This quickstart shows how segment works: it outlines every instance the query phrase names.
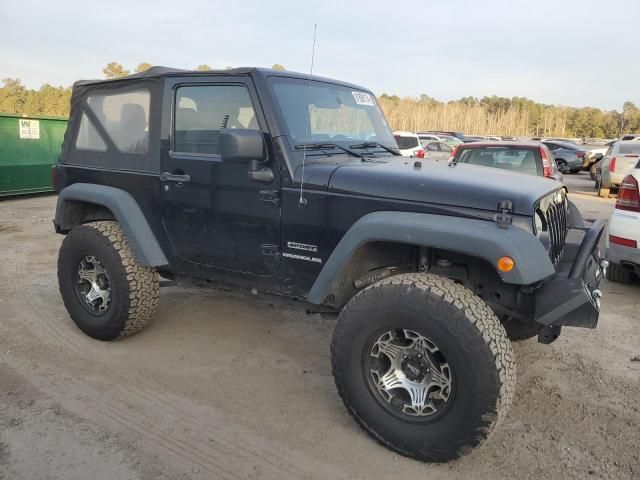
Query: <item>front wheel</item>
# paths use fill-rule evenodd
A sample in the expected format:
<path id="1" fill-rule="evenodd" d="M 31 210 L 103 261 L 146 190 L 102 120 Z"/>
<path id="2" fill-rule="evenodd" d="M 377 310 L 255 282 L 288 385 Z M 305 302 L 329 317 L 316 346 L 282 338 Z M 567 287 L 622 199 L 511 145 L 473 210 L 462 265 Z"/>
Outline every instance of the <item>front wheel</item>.
<path id="1" fill-rule="evenodd" d="M 446 461 L 458 458 L 485 441 L 506 414 L 513 397 L 515 385 L 515 364 L 511 345 L 503 327 L 490 308 L 478 297 L 464 287 L 448 279 L 428 274 L 415 273 L 399 275 L 380 281 L 357 294 L 345 307 L 341 313 L 334 331 L 331 350 L 333 373 L 338 391 L 349 412 L 367 433 L 382 444 L 404 455 L 424 461 Z"/>
<path id="2" fill-rule="evenodd" d="M 146 326 L 149 322 L 156 309 L 159 297 L 159 276 L 155 270 L 138 263 L 120 226 L 115 221 L 98 221 L 74 227 L 65 238 L 60 249 L 58 261 L 58 276 L 60 292 L 68 312 L 75 323 L 87 335 L 100 340 L 109 340 L 134 334 Z"/>

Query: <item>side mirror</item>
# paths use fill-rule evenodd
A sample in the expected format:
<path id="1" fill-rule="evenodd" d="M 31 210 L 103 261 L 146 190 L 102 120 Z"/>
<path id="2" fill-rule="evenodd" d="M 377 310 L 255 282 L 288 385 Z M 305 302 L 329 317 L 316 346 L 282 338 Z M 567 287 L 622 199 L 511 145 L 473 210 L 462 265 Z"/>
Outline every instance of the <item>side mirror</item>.
<path id="1" fill-rule="evenodd" d="M 253 160 L 260 161 L 264 160 L 265 156 L 265 152 L 263 135 L 259 131 L 246 129 L 222 129 L 220 132 L 220 149 L 222 161 L 228 163 L 248 163 Z"/>
<path id="2" fill-rule="evenodd" d="M 598 161 L 602 159 L 603 158 L 603 154 L 601 153 L 596 153 L 595 157 L 596 161 Z"/>

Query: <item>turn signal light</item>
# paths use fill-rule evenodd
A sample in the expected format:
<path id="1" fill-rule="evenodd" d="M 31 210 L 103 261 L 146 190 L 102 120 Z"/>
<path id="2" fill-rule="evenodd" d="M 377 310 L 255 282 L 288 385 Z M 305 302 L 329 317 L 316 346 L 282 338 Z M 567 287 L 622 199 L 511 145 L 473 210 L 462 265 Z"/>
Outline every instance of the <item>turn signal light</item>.
<path id="1" fill-rule="evenodd" d="M 515 262 L 512 258 L 507 256 L 503 256 L 498 259 L 497 264 L 497 268 L 500 272 L 507 273 L 511 271 L 512 271 L 515 266 Z"/>
<path id="2" fill-rule="evenodd" d="M 611 172 L 615 172 L 616 168 L 616 157 L 613 157 L 610 162 L 609 165 L 609 171 Z"/>

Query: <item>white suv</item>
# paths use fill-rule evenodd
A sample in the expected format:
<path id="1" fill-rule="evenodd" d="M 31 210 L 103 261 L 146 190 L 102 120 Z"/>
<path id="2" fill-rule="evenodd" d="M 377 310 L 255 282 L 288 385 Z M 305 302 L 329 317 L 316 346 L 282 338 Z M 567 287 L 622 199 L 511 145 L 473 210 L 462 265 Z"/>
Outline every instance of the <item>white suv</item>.
<path id="1" fill-rule="evenodd" d="M 398 145 L 400 152 L 403 156 L 424 158 L 425 154 L 425 151 L 417 134 L 411 132 L 401 131 L 395 131 L 393 134 Z"/>
<path id="2" fill-rule="evenodd" d="M 607 245 L 607 257 L 610 263 L 607 273 L 607 278 L 612 281 L 624 283 L 629 283 L 634 273 L 640 276 L 640 160 L 635 166 L 624 178 L 620 186 L 617 202 L 609 223 L 609 235 Z"/>

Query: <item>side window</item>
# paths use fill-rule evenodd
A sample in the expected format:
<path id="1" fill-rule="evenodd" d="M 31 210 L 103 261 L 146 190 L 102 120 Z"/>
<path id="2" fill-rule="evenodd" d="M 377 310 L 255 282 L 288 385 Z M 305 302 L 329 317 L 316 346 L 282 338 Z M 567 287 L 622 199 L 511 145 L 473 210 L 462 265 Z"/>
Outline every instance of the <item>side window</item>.
<path id="1" fill-rule="evenodd" d="M 235 128 L 255 130 L 260 130 L 247 87 L 239 85 L 218 85 L 216 86 L 189 86 L 179 87 L 176 93 L 174 113 L 174 152 L 205 154 L 220 155 L 220 130 L 226 128 Z"/>
<path id="2" fill-rule="evenodd" d="M 435 152 L 439 151 L 438 144 L 434 142 L 433 143 L 429 143 L 427 146 L 427 151 L 430 151 Z"/>
<path id="3" fill-rule="evenodd" d="M 444 143 L 440 143 L 440 148 L 442 152 L 451 153 L 453 150 L 450 146 Z"/>
<path id="4" fill-rule="evenodd" d="M 75 143 L 76 149 L 83 150 L 106 151 L 106 145 L 100 135 L 84 112 L 82 115 L 80 124 Z"/>
<path id="5" fill-rule="evenodd" d="M 147 152 L 149 140 L 149 121 L 150 93 L 146 90 L 141 90 L 117 94 L 98 94 L 90 95 L 87 99 L 88 106 L 96 116 L 117 148 L 124 153 L 142 154 Z M 102 150 L 106 149 L 104 143 L 95 130 L 94 126 L 90 124 L 88 118 L 83 116 L 76 144 L 77 148 L 83 148 L 81 137 L 83 123 L 87 123 L 87 132 L 93 131 L 103 146 Z"/>

